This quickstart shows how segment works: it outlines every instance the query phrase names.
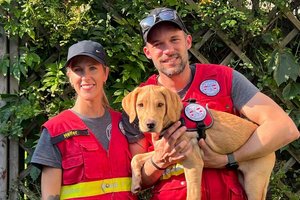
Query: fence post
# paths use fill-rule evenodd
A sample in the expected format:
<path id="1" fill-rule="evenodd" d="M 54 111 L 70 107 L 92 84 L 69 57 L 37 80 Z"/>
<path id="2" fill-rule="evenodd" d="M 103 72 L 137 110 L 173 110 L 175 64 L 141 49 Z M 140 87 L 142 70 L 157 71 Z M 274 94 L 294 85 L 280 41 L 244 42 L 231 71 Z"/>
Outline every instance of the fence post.
<path id="1" fill-rule="evenodd" d="M 13 167 L 9 167 L 9 200 L 14 200 L 18 199 L 18 186 L 19 166 L 19 159 L 20 161 L 19 154 L 19 140 L 17 139 L 9 139 L 9 166 L 15 166 Z M 16 62 L 18 62 L 19 56 L 18 39 L 14 37 L 11 37 L 9 41 L 9 50 L 10 68 Z M 12 94 L 18 91 L 18 82 L 14 77 L 10 76 L 9 81 L 9 93 Z"/>
<path id="2" fill-rule="evenodd" d="M 7 174 L 8 176 L 7 167 L 7 137 L 6 137 L 0 133 L 0 182 L 0 199 L 7 199 Z M 7 40 L 4 31 L 4 30 L 0 25 L 0 60 L 7 52 Z M 0 94 L 5 93 L 6 93 L 7 85 L 7 81 L 3 74 L 0 73 Z M 4 102 L 0 100 L 0 107 L 4 106 Z"/>

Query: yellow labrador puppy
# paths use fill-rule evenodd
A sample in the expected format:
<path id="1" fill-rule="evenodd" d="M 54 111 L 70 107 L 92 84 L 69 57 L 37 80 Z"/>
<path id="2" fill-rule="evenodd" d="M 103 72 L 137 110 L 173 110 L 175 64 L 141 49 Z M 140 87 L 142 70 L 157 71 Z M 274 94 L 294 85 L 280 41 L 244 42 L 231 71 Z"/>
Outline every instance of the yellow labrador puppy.
<path id="1" fill-rule="evenodd" d="M 124 111 L 128 114 L 130 123 L 137 117 L 139 121 L 139 127 L 142 132 L 153 132 L 160 133 L 164 128 L 169 126 L 179 120 L 183 106 L 180 97 L 175 93 L 162 86 L 150 85 L 148 86 L 138 87 L 123 98 L 122 105 Z M 231 114 L 213 110 L 209 111 L 213 119 L 213 125 L 206 130 L 206 136 L 205 140 L 211 149 L 220 154 L 228 154 L 234 152 L 244 144 L 255 130 L 257 125 L 247 120 Z M 267 189 L 269 181 L 275 162 L 275 153 L 256 159 L 239 163 L 239 169 L 242 173 L 243 177 L 240 181 L 246 192 L 248 200 L 261 200 L 266 198 Z M 197 141 L 193 138 L 192 142 L 193 146 L 193 151 L 182 163 L 187 183 L 187 200 L 201 200 L 201 186 L 202 172 L 204 164 L 202 158 L 202 153 Z M 139 192 L 141 188 L 141 169 L 146 160 L 152 156 L 153 152 L 135 155 L 131 161 L 132 173 L 132 192 L 135 193 Z M 181 137 L 188 137 L 184 135 Z"/>

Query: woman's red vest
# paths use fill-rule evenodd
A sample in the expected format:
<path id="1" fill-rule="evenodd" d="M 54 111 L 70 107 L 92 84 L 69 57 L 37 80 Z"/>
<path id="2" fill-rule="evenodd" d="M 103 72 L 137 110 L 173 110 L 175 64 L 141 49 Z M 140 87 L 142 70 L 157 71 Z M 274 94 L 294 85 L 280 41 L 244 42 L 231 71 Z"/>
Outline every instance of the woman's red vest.
<path id="1" fill-rule="evenodd" d="M 95 136 L 79 117 L 70 110 L 66 110 L 46 122 L 43 126 L 48 129 L 51 136 L 51 140 L 52 144 L 57 146 L 62 156 L 62 187 L 60 199 L 84 199 L 88 200 L 95 199 L 99 200 L 110 199 L 122 200 L 137 199 L 130 193 L 131 179 L 131 169 L 130 164 L 131 156 L 126 138 L 119 129 L 119 123 L 121 118 L 121 114 L 112 110 L 109 111 L 112 119 L 112 124 L 111 137 L 108 150 L 105 150 L 97 140 Z"/>

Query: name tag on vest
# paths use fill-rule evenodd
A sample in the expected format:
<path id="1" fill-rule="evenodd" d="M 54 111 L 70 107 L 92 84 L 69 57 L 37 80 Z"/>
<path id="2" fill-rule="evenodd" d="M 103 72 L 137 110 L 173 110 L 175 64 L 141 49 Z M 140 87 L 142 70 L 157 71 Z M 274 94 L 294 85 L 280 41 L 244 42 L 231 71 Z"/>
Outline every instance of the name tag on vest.
<path id="1" fill-rule="evenodd" d="M 51 138 L 51 142 L 52 144 L 56 144 L 72 137 L 82 135 L 89 135 L 88 130 L 72 130 L 67 132 L 66 132 L 62 134 Z"/>

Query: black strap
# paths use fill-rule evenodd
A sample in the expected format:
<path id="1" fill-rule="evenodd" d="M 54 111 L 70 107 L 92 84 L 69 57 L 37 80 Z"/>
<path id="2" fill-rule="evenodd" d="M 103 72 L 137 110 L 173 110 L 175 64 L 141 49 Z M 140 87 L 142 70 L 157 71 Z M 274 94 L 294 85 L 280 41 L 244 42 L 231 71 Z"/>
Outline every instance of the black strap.
<path id="1" fill-rule="evenodd" d="M 197 131 L 198 135 L 197 139 L 200 140 L 201 138 L 206 139 L 206 136 L 205 131 L 206 127 L 203 121 L 204 120 L 197 122 L 196 123 L 197 127 Z"/>
<path id="2" fill-rule="evenodd" d="M 237 169 L 239 166 L 234 157 L 233 153 L 229 153 L 231 154 L 227 154 L 228 161 L 228 165 L 227 163 L 226 168 L 231 169 Z"/>
<path id="3" fill-rule="evenodd" d="M 168 168 L 162 168 L 160 167 L 154 162 L 152 157 L 151 156 L 150 160 L 152 164 L 155 168 L 159 170 L 164 170 Z"/>

